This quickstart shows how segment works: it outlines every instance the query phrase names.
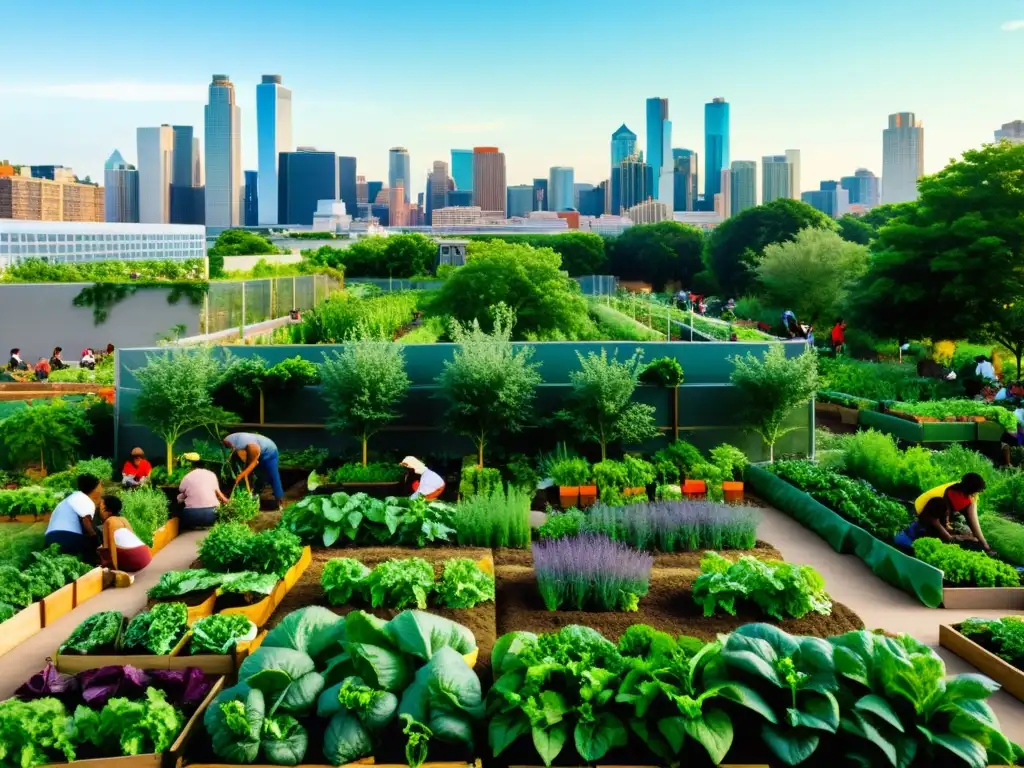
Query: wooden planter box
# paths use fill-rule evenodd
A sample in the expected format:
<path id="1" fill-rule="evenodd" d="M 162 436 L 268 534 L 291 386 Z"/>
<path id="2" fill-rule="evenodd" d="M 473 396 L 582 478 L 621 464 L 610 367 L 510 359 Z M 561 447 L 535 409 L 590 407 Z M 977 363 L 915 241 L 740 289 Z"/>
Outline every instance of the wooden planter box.
<path id="1" fill-rule="evenodd" d="M 75 585 L 73 581 L 42 599 L 42 610 L 43 628 L 49 626 L 59 619 L 73 610 L 75 606 Z"/>
<path id="2" fill-rule="evenodd" d="M 143 670 L 166 670 L 171 668 L 170 660 L 180 654 L 188 642 L 190 636 L 187 631 L 168 655 L 137 654 L 103 655 L 60 654 L 56 650 L 53 655 L 55 665 L 59 672 L 67 674 L 76 674 L 83 671 L 114 665 L 130 665 Z"/>
<path id="3" fill-rule="evenodd" d="M 311 561 L 311 548 L 306 545 L 300 558 L 277 584 L 271 594 L 253 605 L 228 608 L 218 612 L 225 615 L 238 614 L 244 615 L 259 628 L 263 627 L 269 620 L 275 610 L 309 565 Z M 287 584 L 291 580 L 291 585 Z"/>
<path id="4" fill-rule="evenodd" d="M 939 634 L 940 645 L 955 653 L 987 676 L 999 683 L 1001 687 L 1019 700 L 1024 701 L 1024 672 L 984 648 L 949 625 L 940 625 Z"/>
<path id="5" fill-rule="evenodd" d="M 980 610 L 984 609 L 1014 611 L 1024 611 L 1024 587 L 963 588 L 955 588 L 943 587 L 943 607 L 949 609 Z"/>
<path id="6" fill-rule="evenodd" d="M 837 405 L 836 408 L 842 424 L 855 426 L 859 424 L 860 420 L 860 410 Z"/>
<path id="7" fill-rule="evenodd" d="M 699 498 L 706 495 L 707 491 L 706 481 L 700 480 L 685 480 L 682 485 L 682 491 L 683 495 L 689 498 Z"/>
<path id="8" fill-rule="evenodd" d="M 0 624 L 0 656 L 10 651 L 29 638 L 41 631 L 43 627 L 42 618 L 42 603 L 35 602 Z"/>
<path id="9" fill-rule="evenodd" d="M 188 616 L 187 621 L 190 626 L 200 619 L 213 615 L 216 599 L 216 590 L 208 598 L 198 605 L 188 607 Z"/>
<path id="10" fill-rule="evenodd" d="M 224 684 L 225 680 L 221 678 L 214 682 L 208 695 L 184 725 L 180 733 L 167 752 L 158 754 L 147 754 L 132 756 L 108 757 L 76 761 L 52 765 L 68 766 L 82 768 L 161 768 L 179 764 L 186 747 L 196 730 L 201 727 L 202 718 L 206 709 L 220 692 Z"/>
<path id="11" fill-rule="evenodd" d="M 311 547 L 305 546 L 299 559 L 289 570 L 285 575 L 284 580 L 287 590 L 291 590 L 311 563 Z"/>
<path id="12" fill-rule="evenodd" d="M 81 605 L 88 600 L 98 595 L 103 589 L 103 569 L 98 567 L 85 574 L 74 582 L 75 594 L 75 606 Z"/>
<path id="13" fill-rule="evenodd" d="M 816 400 L 814 407 L 816 416 L 824 416 L 839 417 L 840 413 L 838 404 L 821 402 Z"/>
<path id="14" fill-rule="evenodd" d="M 173 670 L 186 669 L 192 667 L 198 668 L 208 675 L 217 675 L 233 678 L 242 662 L 261 645 L 266 636 L 267 631 L 260 631 L 253 640 L 239 642 L 236 646 L 234 653 L 222 654 L 203 654 L 193 655 L 182 652 L 168 658 L 168 669 Z M 187 638 L 191 641 L 191 632 Z"/>
<path id="15" fill-rule="evenodd" d="M 154 556 L 178 536 L 180 528 L 180 522 L 177 517 L 169 518 L 166 523 L 154 532 L 153 541 L 153 545 L 150 550 Z"/>

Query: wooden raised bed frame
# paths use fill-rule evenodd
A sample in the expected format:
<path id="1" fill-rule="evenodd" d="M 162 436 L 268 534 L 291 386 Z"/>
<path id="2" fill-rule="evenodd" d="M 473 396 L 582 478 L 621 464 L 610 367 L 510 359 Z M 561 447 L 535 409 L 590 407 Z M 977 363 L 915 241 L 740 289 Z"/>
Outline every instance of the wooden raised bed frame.
<path id="1" fill-rule="evenodd" d="M 984 648 L 949 625 L 939 625 L 939 641 L 941 646 L 950 650 L 1002 686 L 1002 688 L 1019 700 L 1024 702 L 1024 672 Z"/>
<path id="2" fill-rule="evenodd" d="M 972 610 L 996 610 L 1019 611 L 1024 610 L 1024 587 L 957 588 L 943 587 L 943 607 L 949 609 Z"/>

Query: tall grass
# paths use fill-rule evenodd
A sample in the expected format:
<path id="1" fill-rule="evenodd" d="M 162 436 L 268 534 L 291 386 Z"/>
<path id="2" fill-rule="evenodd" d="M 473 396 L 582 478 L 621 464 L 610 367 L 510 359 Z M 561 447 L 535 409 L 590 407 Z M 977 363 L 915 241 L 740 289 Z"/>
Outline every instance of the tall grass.
<path id="1" fill-rule="evenodd" d="M 461 500 L 456 506 L 453 521 L 453 525 L 457 532 L 459 546 L 526 548 L 530 543 L 530 503 L 533 497 L 522 489 L 511 487 L 506 490 L 499 488 L 486 495 L 476 495 Z"/>
<path id="2" fill-rule="evenodd" d="M 309 312 L 301 324 L 292 328 L 292 343 L 343 343 L 351 331 L 361 328 L 375 338 L 390 338 L 412 320 L 418 299 L 414 292 L 396 292 L 365 298 L 359 298 L 346 294 L 333 297 Z"/>

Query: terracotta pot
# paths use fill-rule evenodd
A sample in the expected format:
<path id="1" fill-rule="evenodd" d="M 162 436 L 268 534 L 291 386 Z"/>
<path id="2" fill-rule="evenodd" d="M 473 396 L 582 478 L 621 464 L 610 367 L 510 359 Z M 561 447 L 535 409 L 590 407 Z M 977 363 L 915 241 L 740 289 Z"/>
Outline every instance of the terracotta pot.
<path id="1" fill-rule="evenodd" d="M 579 486 L 579 507 L 588 507 L 596 502 L 598 493 L 597 486 Z"/>
<path id="2" fill-rule="evenodd" d="M 559 486 L 559 501 L 560 505 L 563 509 L 567 509 L 578 506 L 579 501 L 580 491 L 580 487 L 564 486 Z"/>
<path id="3" fill-rule="evenodd" d="M 682 487 L 682 491 L 684 495 L 690 498 L 698 498 L 706 495 L 707 491 L 706 482 L 702 480 L 685 480 Z"/>
<path id="4" fill-rule="evenodd" d="M 744 482 L 723 482 L 722 486 L 725 502 L 739 502 L 743 500 L 744 496 Z"/>

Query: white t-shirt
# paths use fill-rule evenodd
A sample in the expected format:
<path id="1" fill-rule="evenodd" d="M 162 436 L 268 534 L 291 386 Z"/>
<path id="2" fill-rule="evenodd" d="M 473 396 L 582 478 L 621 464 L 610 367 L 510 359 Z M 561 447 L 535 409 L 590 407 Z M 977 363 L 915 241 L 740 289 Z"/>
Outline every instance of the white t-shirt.
<path id="1" fill-rule="evenodd" d="M 132 549 L 143 546 L 145 544 L 138 538 L 134 532 L 126 528 L 119 528 L 114 531 L 113 537 L 115 548 L 123 550 Z"/>
<path id="2" fill-rule="evenodd" d="M 976 365 L 975 375 L 982 379 L 993 380 L 997 379 L 996 373 L 993 365 L 990 361 L 986 360 Z"/>
<path id="3" fill-rule="evenodd" d="M 427 496 L 444 487 L 444 480 L 436 473 L 431 470 L 426 469 L 420 477 L 418 486 L 416 491 L 411 498 L 418 498 L 422 496 Z"/>
<path id="4" fill-rule="evenodd" d="M 81 521 L 84 518 L 91 518 L 95 515 L 96 507 L 93 501 L 85 494 L 79 491 L 75 491 L 59 503 L 52 513 L 46 532 L 55 532 L 60 531 L 73 533 L 81 535 L 84 533 Z"/>

